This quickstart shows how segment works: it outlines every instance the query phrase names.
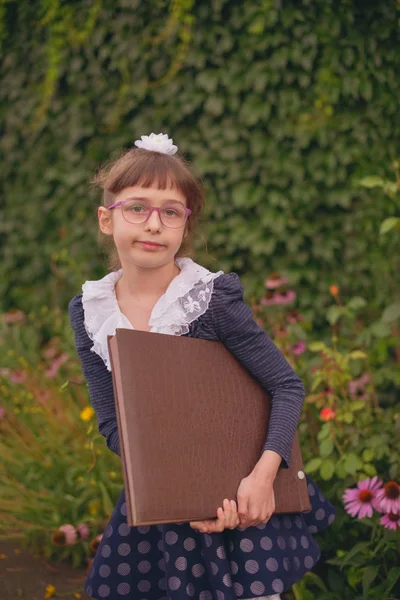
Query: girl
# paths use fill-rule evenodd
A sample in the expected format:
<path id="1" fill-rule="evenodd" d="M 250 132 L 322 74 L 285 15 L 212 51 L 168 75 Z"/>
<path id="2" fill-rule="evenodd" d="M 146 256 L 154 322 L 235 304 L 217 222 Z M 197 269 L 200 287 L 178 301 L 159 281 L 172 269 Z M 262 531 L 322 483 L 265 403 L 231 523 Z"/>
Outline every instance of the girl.
<path id="1" fill-rule="evenodd" d="M 128 528 L 123 489 L 95 555 L 84 590 L 95 599 L 180 600 L 246 600 L 250 598 L 280 600 L 281 594 L 316 564 L 321 550 L 311 535 L 328 527 L 335 517 L 335 510 L 311 479 L 306 476 L 312 508 L 309 513 L 273 515 L 275 506 L 273 482 L 278 470 L 289 466 L 291 445 L 299 420 L 304 399 L 304 385 L 267 334 L 257 325 L 243 299 L 243 289 L 236 273 L 209 272 L 190 258 L 192 236 L 204 203 L 203 187 L 166 134 L 152 134 L 135 141 L 135 146 L 100 171 L 92 181 L 103 189 L 103 205 L 98 208 L 99 235 L 105 240 L 109 254 L 109 273 L 100 280 L 84 282 L 81 293 L 69 302 L 70 321 L 75 333 L 76 345 L 101 433 L 111 451 L 120 454 L 107 335 L 113 335 L 118 327 L 222 341 L 243 365 L 254 375 L 270 394 L 272 405 L 269 430 L 259 461 L 239 486 L 236 499 L 222 499 L 214 520 Z"/>

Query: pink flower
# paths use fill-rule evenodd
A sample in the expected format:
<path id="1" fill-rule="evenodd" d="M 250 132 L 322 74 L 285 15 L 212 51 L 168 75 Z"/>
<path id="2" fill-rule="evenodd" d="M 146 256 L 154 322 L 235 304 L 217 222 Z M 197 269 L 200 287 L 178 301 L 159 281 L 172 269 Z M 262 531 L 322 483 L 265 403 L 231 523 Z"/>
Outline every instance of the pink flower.
<path id="1" fill-rule="evenodd" d="M 320 412 L 320 418 L 324 421 L 326 422 L 332 420 L 336 417 L 336 412 L 330 408 L 328 407 L 323 409 Z"/>
<path id="2" fill-rule="evenodd" d="M 86 540 L 89 536 L 89 528 L 86 524 L 82 523 L 80 523 L 76 528 L 77 531 L 79 535 L 82 540 Z"/>
<path id="3" fill-rule="evenodd" d="M 45 371 L 45 376 L 50 378 L 54 377 L 57 373 L 61 365 L 65 363 L 68 359 L 68 355 L 64 353 L 59 356 L 55 359 L 53 361 L 50 367 L 50 368 Z"/>
<path id="4" fill-rule="evenodd" d="M 303 320 L 303 316 L 295 310 L 293 309 L 287 313 L 286 318 L 289 324 L 294 324 L 298 322 Z"/>
<path id="5" fill-rule="evenodd" d="M 66 524 L 60 527 L 59 526 L 59 530 L 63 532 L 65 535 L 65 541 L 66 545 L 73 545 L 76 543 L 77 539 L 77 534 L 76 530 L 74 526 L 70 524 Z"/>
<path id="6" fill-rule="evenodd" d="M 380 524 L 387 528 L 395 530 L 396 530 L 398 526 L 400 529 L 400 515 L 398 514 L 390 513 L 386 513 L 380 520 Z"/>
<path id="7" fill-rule="evenodd" d="M 362 398 L 366 398 L 366 392 L 365 388 L 370 381 L 370 377 L 368 373 L 364 373 L 360 378 L 353 380 L 348 383 L 348 387 L 350 394 L 354 397 Z"/>
<path id="8" fill-rule="evenodd" d="M 288 284 L 288 280 L 285 278 L 276 273 L 273 273 L 265 282 L 265 287 L 268 289 L 275 289 L 279 287 L 281 287 Z"/>
<path id="9" fill-rule="evenodd" d="M 306 344 L 302 341 L 298 341 L 295 346 L 292 347 L 292 350 L 295 355 L 299 355 L 303 354 L 306 350 Z"/>
<path id="10" fill-rule="evenodd" d="M 345 505 L 345 510 L 353 517 L 357 516 L 359 520 L 366 517 L 372 517 L 374 507 L 377 511 L 379 503 L 378 504 L 377 495 L 379 490 L 383 484 L 376 475 L 372 479 L 368 478 L 357 483 L 357 488 L 352 488 L 346 489 L 343 495 L 343 501 Z"/>
<path id="11" fill-rule="evenodd" d="M 293 290 L 289 290 L 282 293 L 276 293 L 271 296 L 268 295 L 261 299 L 261 304 L 265 306 L 272 305 L 284 305 L 292 303 L 296 298 L 296 294 Z"/>
<path id="12" fill-rule="evenodd" d="M 25 319 L 25 313 L 22 311 L 18 309 L 12 309 L 7 313 L 3 313 L 3 317 L 5 322 L 9 324 L 14 323 L 23 322 Z"/>
<path id="13" fill-rule="evenodd" d="M 21 383 L 26 380 L 27 376 L 26 372 L 22 370 L 17 369 L 17 370 L 12 371 L 10 375 L 10 381 L 13 383 Z"/>
<path id="14" fill-rule="evenodd" d="M 380 512 L 399 514 L 400 512 L 400 486 L 394 481 L 388 481 L 384 486 L 382 490 L 380 490 L 377 496 L 378 502 L 379 502 Z"/>

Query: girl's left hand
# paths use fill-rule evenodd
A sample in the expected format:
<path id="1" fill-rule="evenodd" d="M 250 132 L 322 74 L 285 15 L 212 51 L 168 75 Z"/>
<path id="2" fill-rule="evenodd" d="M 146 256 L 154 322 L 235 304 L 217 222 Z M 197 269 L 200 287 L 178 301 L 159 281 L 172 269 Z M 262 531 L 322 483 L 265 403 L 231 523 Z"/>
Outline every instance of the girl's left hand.
<path id="1" fill-rule="evenodd" d="M 240 528 L 245 529 L 250 526 L 255 526 L 261 523 L 266 523 L 272 515 L 275 509 L 275 497 L 273 487 L 273 479 L 262 474 L 253 473 L 241 480 L 237 493 L 238 505 L 238 514 L 240 518 Z"/>
<path id="2" fill-rule="evenodd" d="M 194 529 L 198 529 L 202 533 L 208 533 L 221 532 L 225 529 L 235 529 L 239 523 L 239 519 L 236 502 L 232 500 L 225 499 L 223 503 L 223 507 L 219 507 L 217 511 L 217 519 L 190 522 L 190 526 Z"/>

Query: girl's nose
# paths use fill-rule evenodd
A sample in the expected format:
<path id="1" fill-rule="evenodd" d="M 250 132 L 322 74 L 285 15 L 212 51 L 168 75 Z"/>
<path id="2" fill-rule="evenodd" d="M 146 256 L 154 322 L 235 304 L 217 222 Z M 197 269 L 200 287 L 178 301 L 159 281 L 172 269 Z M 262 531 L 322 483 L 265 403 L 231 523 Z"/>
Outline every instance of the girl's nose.
<path id="1" fill-rule="evenodd" d="M 156 230 L 160 229 L 162 225 L 159 215 L 157 211 L 153 211 L 151 215 L 145 224 L 148 229 L 152 230 Z"/>

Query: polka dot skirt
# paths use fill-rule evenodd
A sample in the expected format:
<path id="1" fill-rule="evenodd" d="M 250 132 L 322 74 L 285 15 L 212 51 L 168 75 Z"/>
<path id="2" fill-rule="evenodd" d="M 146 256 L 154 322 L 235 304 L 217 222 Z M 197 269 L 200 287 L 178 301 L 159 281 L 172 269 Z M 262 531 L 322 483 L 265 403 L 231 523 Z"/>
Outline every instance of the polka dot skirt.
<path id="1" fill-rule="evenodd" d="M 320 557 L 320 548 L 311 535 L 327 528 L 335 519 L 335 509 L 311 479 L 307 476 L 308 489 L 312 507 L 310 512 L 272 516 L 268 523 L 245 529 L 226 530 L 222 533 L 204 534 L 192 529 L 188 523 L 133 527 L 127 526 L 125 494 L 123 489 L 95 555 L 84 589 L 89 596 L 97 599 L 118 600 L 189 600 L 235 600 L 262 599 L 279 600 L 279 594 L 286 590 L 316 564 Z"/>

